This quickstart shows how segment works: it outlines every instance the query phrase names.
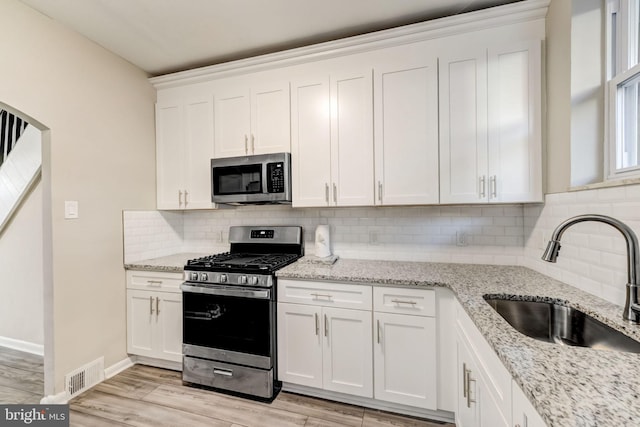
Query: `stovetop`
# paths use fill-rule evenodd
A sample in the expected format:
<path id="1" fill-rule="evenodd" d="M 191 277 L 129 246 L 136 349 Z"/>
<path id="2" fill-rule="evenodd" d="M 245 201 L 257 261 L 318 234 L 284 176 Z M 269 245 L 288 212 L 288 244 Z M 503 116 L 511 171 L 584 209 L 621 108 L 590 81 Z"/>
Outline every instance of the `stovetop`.
<path id="1" fill-rule="evenodd" d="M 295 254 L 269 253 L 240 253 L 226 252 L 189 260 L 185 266 L 185 271 L 231 272 L 241 273 L 270 274 L 298 259 L 301 255 Z"/>

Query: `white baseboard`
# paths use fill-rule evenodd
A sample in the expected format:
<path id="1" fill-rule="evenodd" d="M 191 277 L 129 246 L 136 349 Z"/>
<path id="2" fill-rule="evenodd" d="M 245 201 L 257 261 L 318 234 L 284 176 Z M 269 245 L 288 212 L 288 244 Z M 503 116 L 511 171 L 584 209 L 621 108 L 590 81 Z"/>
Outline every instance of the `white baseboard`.
<path id="1" fill-rule="evenodd" d="M 126 358 L 104 369 L 104 374 L 105 380 L 110 378 L 116 375 L 133 366 L 136 362 L 130 357 L 126 357 Z"/>
<path id="2" fill-rule="evenodd" d="M 40 404 L 67 404 L 69 400 L 69 396 L 67 392 L 65 391 L 58 393 L 59 394 L 45 396 L 41 399 Z"/>
<path id="3" fill-rule="evenodd" d="M 18 340 L 12 338 L 4 337 L 0 337 L 0 347 L 5 347 L 41 356 L 44 356 L 44 345 Z"/>
<path id="4" fill-rule="evenodd" d="M 131 358 L 135 364 L 147 365 L 160 368 L 177 371 L 182 371 L 182 362 L 178 362 L 170 361 L 159 359 L 151 358 L 143 356 L 131 356 Z"/>
<path id="5" fill-rule="evenodd" d="M 454 413 L 448 411 L 438 410 L 431 410 L 404 405 L 368 398 L 356 396 L 304 386 L 288 383 L 282 383 L 282 390 L 289 392 L 311 396 L 339 402 L 390 412 L 445 422 L 454 422 Z"/>

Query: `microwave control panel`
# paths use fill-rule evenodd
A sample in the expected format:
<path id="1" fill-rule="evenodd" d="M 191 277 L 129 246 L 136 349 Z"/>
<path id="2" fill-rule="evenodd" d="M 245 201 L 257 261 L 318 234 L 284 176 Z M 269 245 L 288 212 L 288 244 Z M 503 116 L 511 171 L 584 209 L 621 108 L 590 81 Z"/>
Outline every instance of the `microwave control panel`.
<path id="1" fill-rule="evenodd" d="M 267 193 L 283 193 L 285 190 L 284 162 L 275 162 L 273 163 L 267 163 Z"/>

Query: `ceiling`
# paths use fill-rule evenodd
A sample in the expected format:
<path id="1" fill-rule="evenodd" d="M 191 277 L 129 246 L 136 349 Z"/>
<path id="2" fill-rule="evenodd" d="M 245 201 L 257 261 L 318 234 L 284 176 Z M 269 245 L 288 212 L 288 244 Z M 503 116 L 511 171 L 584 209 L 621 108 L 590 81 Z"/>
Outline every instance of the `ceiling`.
<path id="1" fill-rule="evenodd" d="M 518 0 L 179 0 L 20 0 L 24 3 L 90 39 L 127 60 L 153 76 L 219 63 L 369 32 L 513 2 Z"/>

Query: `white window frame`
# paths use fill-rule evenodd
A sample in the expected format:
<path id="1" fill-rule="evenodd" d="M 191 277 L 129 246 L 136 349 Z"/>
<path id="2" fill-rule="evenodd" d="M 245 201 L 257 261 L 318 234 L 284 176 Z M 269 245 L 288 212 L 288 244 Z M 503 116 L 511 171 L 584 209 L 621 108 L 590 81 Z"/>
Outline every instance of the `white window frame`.
<path id="1" fill-rule="evenodd" d="M 606 54 L 607 62 L 606 67 L 607 83 L 605 87 L 606 104 L 605 109 L 605 119 L 608 141 L 605 152 L 605 163 L 606 177 L 610 180 L 626 178 L 640 178 L 640 160 L 638 165 L 625 168 L 618 168 L 618 160 L 621 155 L 619 148 L 623 146 L 624 128 L 624 114 L 625 110 L 622 100 L 622 85 L 640 76 L 640 67 L 639 63 L 640 55 L 639 37 L 640 13 L 640 0 L 607 0 L 606 7 Z M 635 123 L 636 129 L 639 124 Z"/>

